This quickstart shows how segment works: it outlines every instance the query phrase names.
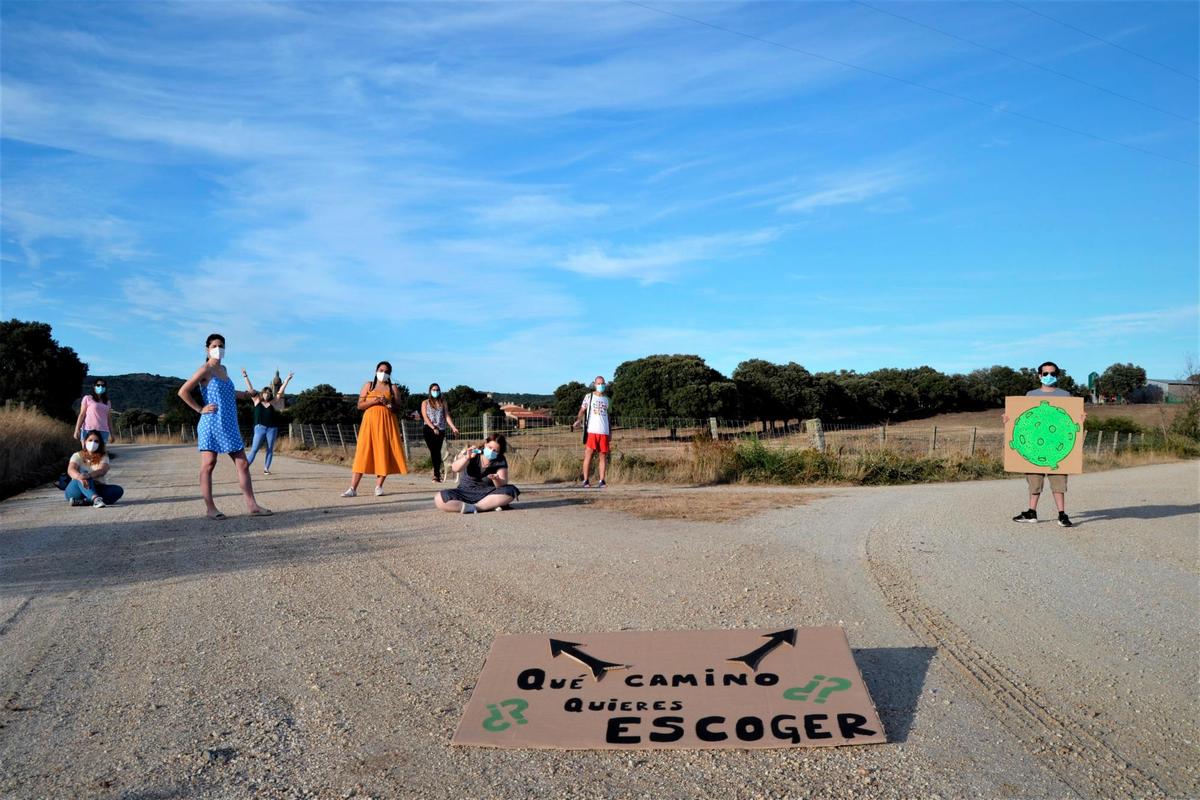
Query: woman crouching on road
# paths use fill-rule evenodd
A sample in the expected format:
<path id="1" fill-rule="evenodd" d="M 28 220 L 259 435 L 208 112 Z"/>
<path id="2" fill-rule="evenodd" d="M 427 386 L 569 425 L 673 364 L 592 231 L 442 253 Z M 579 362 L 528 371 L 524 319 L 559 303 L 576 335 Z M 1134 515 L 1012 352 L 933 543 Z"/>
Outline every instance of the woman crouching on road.
<path id="1" fill-rule="evenodd" d="M 90 505 L 100 508 L 116 503 L 123 495 L 122 487 L 112 484 L 103 483 L 98 479 L 109 473 L 110 461 L 106 451 L 106 446 L 100 430 L 91 430 L 84 436 L 83 449 L 73 454 L 68 463 L 67 472 L 71 479 L 65 490 L 65 496 L 71 506 Z"/>
<path id="2" fill-rule="evenodd" d="M 503 509 L 517 499 L 520 493 L 518 488 L 508 483 L 508 466 L 505 456 L 507 445 L 506 439 L 502 434 L 488 437 L 481 445 L 464 449 L 451 464 L 450 469 L 460 474 L 458 488 L 443 490 L 434 497 L 437 508 L 448 512 L 465 514 Z"/>

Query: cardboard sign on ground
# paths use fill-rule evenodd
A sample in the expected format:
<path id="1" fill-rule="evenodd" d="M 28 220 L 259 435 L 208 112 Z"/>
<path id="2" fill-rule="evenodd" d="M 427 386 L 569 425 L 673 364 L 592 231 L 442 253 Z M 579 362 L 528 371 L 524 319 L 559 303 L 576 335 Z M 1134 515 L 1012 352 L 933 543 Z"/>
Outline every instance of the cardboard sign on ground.
<path id="1" fill-rule="evenodd" d="M 1004 469 L 1009 472 L 1055 474 L 1083 474 L 1083 430 L 1084 400 L 1078 397 L 1046 396 L 1031 395 L 1005 397 L 1005 413 L 1008 418 L 1005 429 L 1004 450 Z"/>
<path id="2" fill-rule="evenodd" d="M 454 739 L 455 744 L 516 748 L 592 749 L 727 749 L 812 747 L 886 742 L 885 734 L 841 627 L 815 627 L 778 630 L 646 631 L 590 634 L 502 635 L 495 640 Z"/>

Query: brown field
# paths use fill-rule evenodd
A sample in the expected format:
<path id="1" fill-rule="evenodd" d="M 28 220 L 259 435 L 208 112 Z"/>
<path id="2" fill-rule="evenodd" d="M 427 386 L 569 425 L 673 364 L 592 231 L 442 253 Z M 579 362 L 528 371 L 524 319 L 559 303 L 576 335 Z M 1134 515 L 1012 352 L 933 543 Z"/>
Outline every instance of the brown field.
<path id="1" fill-rule="evenodd" d="M 1185 406 L 1181 404 L 1145 404 L 1143 405 L 1087 405 L 1084 410 L 1091 417 L 1097 419 L 1106 419 L 1114 417 L 1126 417 L 1145 427 L 1159 428 L 1164 425 L 1169 427 L 1175 416 Z M 895 423 L 890 427 L 899 428 L 921 428 L 927 430 L 933 426 L 966 428 L 977 427 L 981 429 L 990 428 L 998 430 L 1002 428 L 1001 411 L 997 409 L 982 411 L 949 413 L 926 418 Z"/>

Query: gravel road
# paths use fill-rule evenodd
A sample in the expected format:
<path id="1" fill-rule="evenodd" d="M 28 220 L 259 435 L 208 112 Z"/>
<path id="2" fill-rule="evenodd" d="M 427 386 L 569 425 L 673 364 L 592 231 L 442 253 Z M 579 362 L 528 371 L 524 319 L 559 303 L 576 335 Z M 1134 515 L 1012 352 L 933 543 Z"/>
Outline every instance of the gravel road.
<path id="1" fill-rule="evenodd" d="M 228 521 L 206 521 L 196 485 L 197 454 L 184 446 L 124 446 L 112 470 L 127 499 L 109 509 L 68 508 L 54 489 L 36 489 L 0 504 L 0 795 L 6 798 L 485 798 L 1200 797 L 1198 525 L 1200 518 L 1200 468 L 1195 461 L 1073 477 L 1068 498 L 1078 528 L 1013 524 L 1025 492 L 1022 479 L 888 488 L 821 488 L 807 505 L 780 506 L 778 488 L 763 513 L 730 523 L 649 520 L 577 504 L 578 489 L 529 488 L 515 511 L 465 517 L 433 511 L 427 477 L 392 478 L 385 497 L 338 498 L 349 477 L 345 468 L 279 458 L 272 476 L 255 475 L 260 501 L 278 513 L 265 519 L 246 517 L 228 460 L 218 466 L 216 492 Z M 789 751 L 571 752 L 457 748 L 448 743 L 496 633 L 789 626 L 843 624 L 890 738 L 886 745 Z M 609 492 L 635 494 L 644 487 L 612 487 Z"/>

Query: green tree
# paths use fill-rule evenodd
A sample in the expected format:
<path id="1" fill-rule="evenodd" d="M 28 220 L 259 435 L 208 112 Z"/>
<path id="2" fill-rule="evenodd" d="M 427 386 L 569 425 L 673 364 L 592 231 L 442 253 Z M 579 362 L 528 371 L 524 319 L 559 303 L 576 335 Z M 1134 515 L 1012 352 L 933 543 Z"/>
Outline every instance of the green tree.
<path id="1" fill-rule="evenodd" d="M 178 396 L 178 391 L 185 381 L 179 381 L 173 387 L 169 387 L 164 393 L 163 403 L 165 408 L 161 421 L 168 425 L 196 425 L 200 416 Z M 195 392 L 195 401 L 203 405 L 199 392 Z"/>
<path id="2" fill-rule="evenodd" d="M 579 381 L 571 381 L 561 385 L 553 392 L 552 415 L 557 421 L 574 420 L 585 395 L 592 391 L 592 387 Z"/>
<path id="3" fill-rule="evenodd" d="M 667 420 L 673 435 L 682 420 L 698 420 L 710 417 L 735 417 L 739 409 L 737 385 L 708 365 L 697 355 L 654 355 L 625 362 L 618 366 L 613 377 L 613 404 L 621 419 L 646 418 Z"/>
<path id="4" fill-rule="evenodd" d="M 358 413 L 355 401 L 344 396 L 334 386 L 327 384 L 319 384 L 298 394 L 291 406 L 292 418 L 298 423 L 311 425 L 328 424 L 352 424 L 358 421 Z"/>
<path id="5" fill-rule="evenodd" d="M 768 426 L 774 428 L 774 422 L 785 416 L 782 398 L 780 369 L 778 365 L 762 359 L 751 359 L 739 363 L 731 376 L 741 399 L 742 410 L 748 417 L 761 421 L 765 433 Z"/>
<path id="6" fill-rule="evenodd" d="M 114 415 L 113 422 L 117 430 L 123 430 L 136 428 L 143 425 L 149 426 L 153 426 L 159 423 L 159 419 L 158 415 L 150 411 L 143 409 L 129 409 Z"/>
<path id="7" fill-rule="evenodd" d="M 87 372 L 87 365 L 81 362 L 73 348 L 61 346 L 52 336 L 51 326 L 44 323 L 13 320 L 0 323 L 0 402 L 8 401 L 23 402 L 40 409 L 49 416 L 71 422 L 77 416 L 71 405 L 82 396 L 82 385 Z"/>
<path id="8" fill-rule="evenodd" d="M 458 385 L 443 394 L 459 427 L 469 430 L 474 428 L 484 413 L 490 413 L 496 421 L 502 420 L 504 416 L 498 403 L 487 394 L 465 385 Z"/>
<path id="9" fill-rule="evenodd" d="M 763 422 L 764 432 L 769 423 L 773 429 L 777 420 L 804 419 L 811 416 L 816 406 L 817 396 L 814 376 L 801 365 L 794 362 L 780 365 L 760 359 L 751 359 L 738 365 L 732 376 L 743 413 Z"/>
<path id="10" fill-rule="evenodd" d="M 1100 392 L 1106 395 L 1114 395 L 1119 398 L 1130 399 L 1136 390 L 1146 385 L 1147 377 L 1144 369 L 1131 363 L 1122 364 L 1114 363 L 1105 370 L 1099 380 Z"/>

